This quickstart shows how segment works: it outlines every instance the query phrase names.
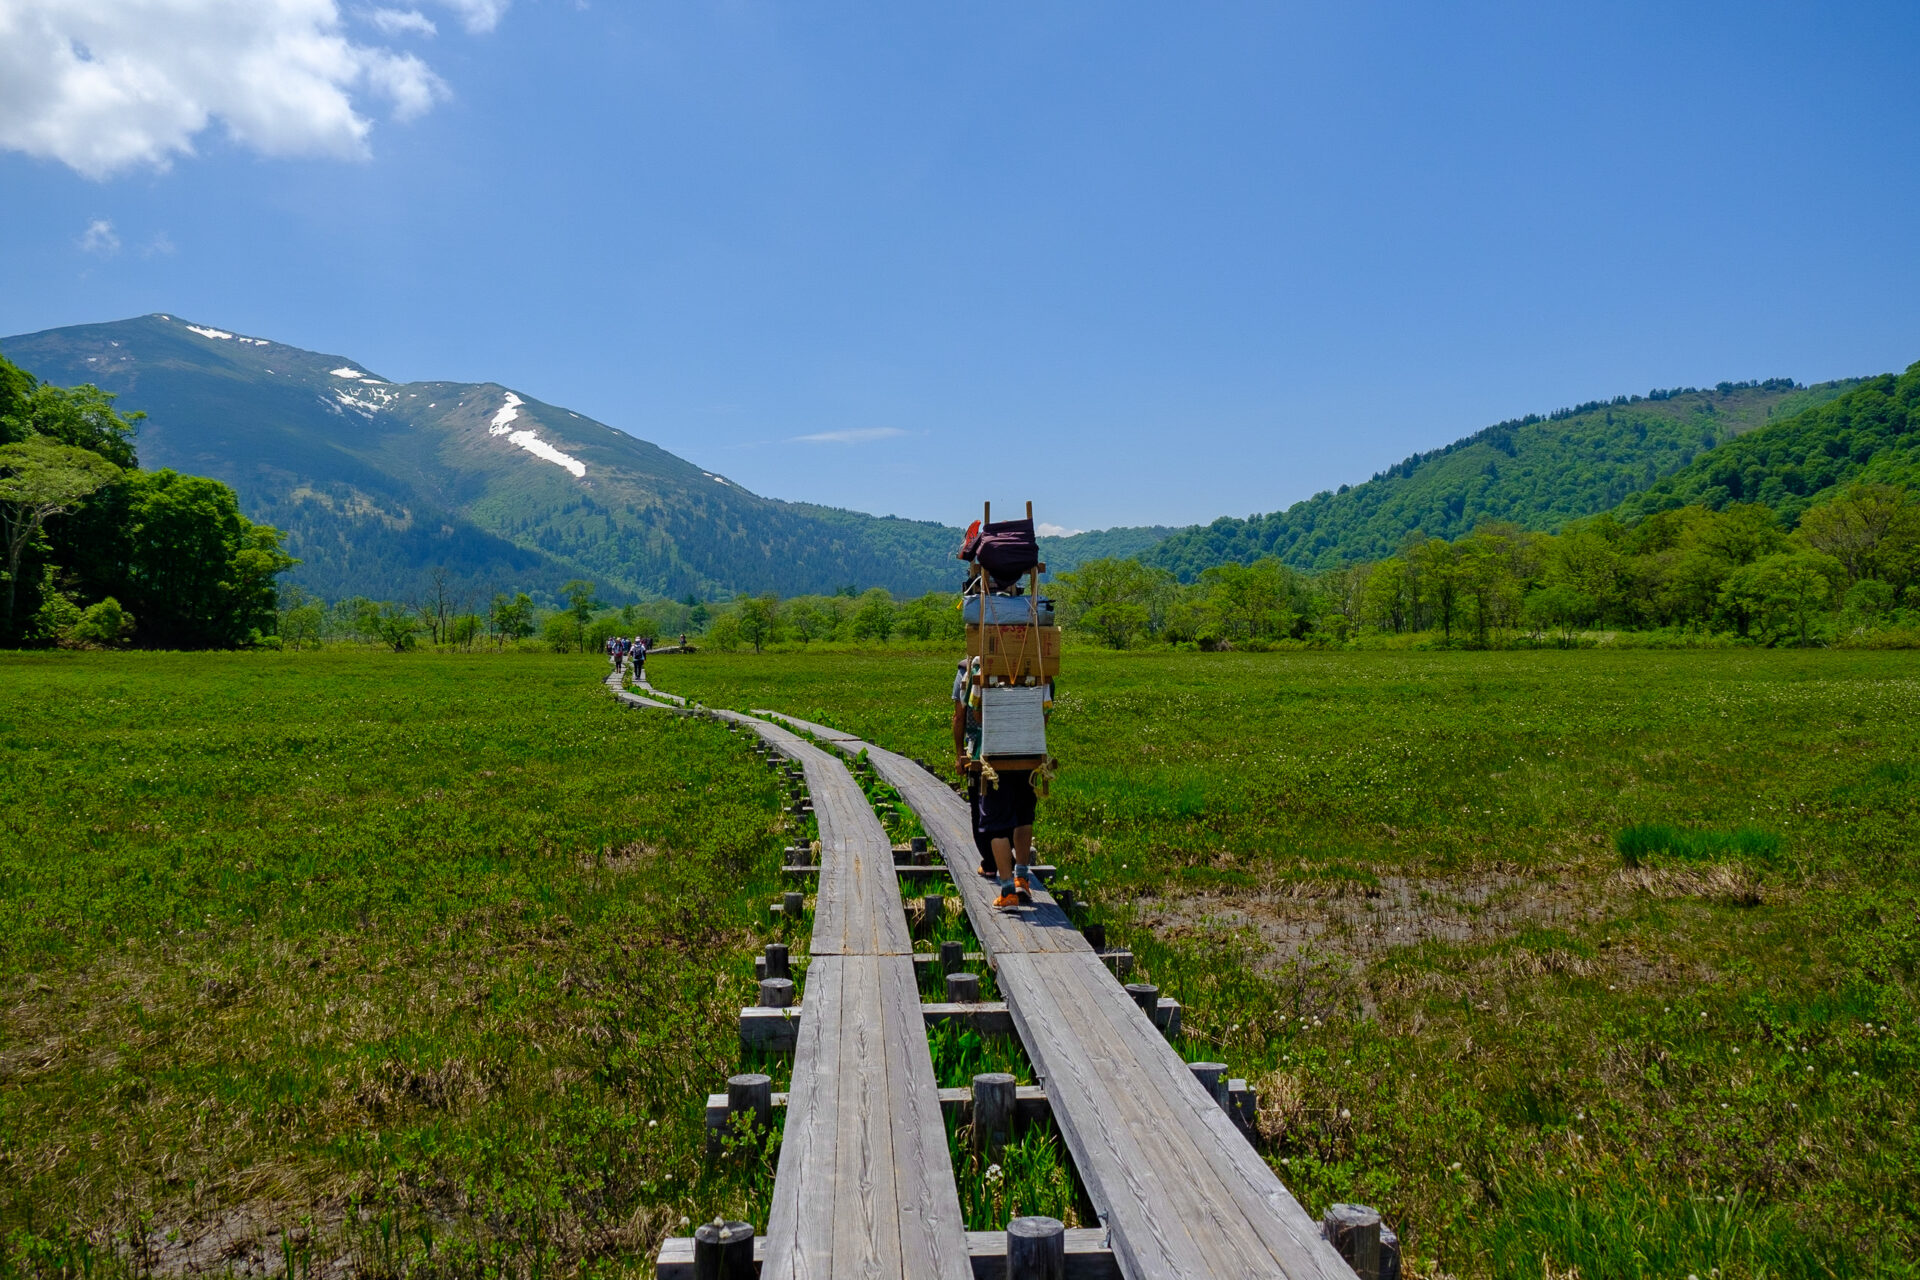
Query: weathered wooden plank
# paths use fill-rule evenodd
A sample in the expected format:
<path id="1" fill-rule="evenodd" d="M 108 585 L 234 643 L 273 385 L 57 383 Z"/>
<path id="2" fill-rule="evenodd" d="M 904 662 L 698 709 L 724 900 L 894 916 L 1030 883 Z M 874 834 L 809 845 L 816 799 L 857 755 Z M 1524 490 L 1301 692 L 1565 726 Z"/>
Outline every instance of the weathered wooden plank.
<path id="1" fill-rule="evenodd" d="M 895 863 L 894 870 L 896 877 L 902 880 L 931 879 L 952 879 L 953 872 L 943 864 L 923 865 Z M 782 873 L 791 877 L 814 876 L 819 874 L 821 869 L 818 865 L 807 863 L 792 863 L 781 866 Z M 1035 864 L 1034 870 L 1042 877 L 1051 875 L 1058 869 L 1050 864 Z"/>
<path id="2" fill-rule="evenodd" d="M 1048 1120 L 1050 1111 L 1044 1087 L 1037 1085 L 1018 1085 L 1015 1091 L 1014 1115 L 1017 1122 L 1024 1125 Z M 970 1087 L 937 1089 L 937 1101 L 942 1114 L 962 1125 L 971 1123 L 972 1095 Z M 717 1131 L 724 1129 L 728 1112 L 728 1094 L 713 1093 L 706 1096 L 706 1122 L 708 1129 Z M 784 1114 L 790 1095 L 784 1092 L 774 1092 L 772 1096 L 772 1105 L 776 1112 Z"/>
<path id="3" fill-rule="evenodd" d="M 922 1009 L 890 841 L 843 763 L 776 726 L 754 724 L 754 731 L 803 767 L 820 831 L 821 852 L 806 984 L 798 1010 L 743 1010 L 742 1041 L 795 1046 L 796 1058 L 768 1232 L 765 1268 L 778 1277 L 899 1277 L 903 1280 L 967 1280 L 970 1269 L 937 1088 L 924 1034 L 928 1015 Z M 996 1011 L 982 1007 L 976 1017 L 991 1021 Z"/>
<path id="4" fill-rule="evenodd" d="M 889 1104 L 884 1122 L 891 1121 L 901 1220 L 902 1272 L 910 1280 L 967 1280 L 969 1273 L 963 1254 L 964 1229 L 937 1088 L 920 1009 L 917 980 L 908 957 L 888 956 L 879 959 L 881 996 L 888 1060 Z"/>
<path id="5" fill-rule="evenodd" d="M 801 1029 L 814 1013 L 811 994 L 813 969 L 809 969 L 808 998 L 788 1008 L 745 1007 L 740 1010 L 740 1038 L 742 1046 L 773 1052 L 794 1052 L 800 1041 Z M 981 1035 L 1008 1036 L 1015 1034 L 1016 1027 L 1006 1002 L 955 1003 L 930 1002 L 920 1005 L 923 1021 L 928 1024 L 949 1021 L 963 1022 Z"/>
<path id="6" fill-rule="evenodd" d="M 818 1186 L 833 1177 L 838 1126 L 841 1047 L 836 1018 L 828 1016 L 801 1023 L 781 1149 L 776 1169 L 775 1190 L 766 1232 L 768 1275 L 781 1277 L 830 1276 L 831 1238 L 822 1236 L 818 1213 L 808 1199 Z M 822 1011 L 839 1008 L 844 974 L 839 957 L 823 957 L 813 962 L 807 975 L 806 1004 Z"/>
<path id="7" fill-rule="evenodd" d="M 1122 1280 L 1122 1275 L 1106 1242 L 1106 1232 L 1097 1228 L 1069 1229 L 1066 1234 L 1066 1280 Z M 972 1280 L 1006 1280 L 1006 1233 L 1002 1231 L 966 1232 L 965 1245 Z M 692 1237 L 672 1237 L 663 1241 L 656 1260 L 657 1280 L 694 1280 Z M 755 1240 L 755 1262 L 764 1272 L 765 1238 Z"/>
<path id="8" fill-rule="evenodd" d="M 799 1192 L 807 1211 L 830 1219 L 835 1275 L 894 1276 L 902 1274 L 898 1195 L 891 1138 L 894 1125 L 887 1106 L 886 1059 L 877 963 L 873 957 L 842 957 L 847 976 L 839 1018 L 841 1104 L 831 1184 Z"/>

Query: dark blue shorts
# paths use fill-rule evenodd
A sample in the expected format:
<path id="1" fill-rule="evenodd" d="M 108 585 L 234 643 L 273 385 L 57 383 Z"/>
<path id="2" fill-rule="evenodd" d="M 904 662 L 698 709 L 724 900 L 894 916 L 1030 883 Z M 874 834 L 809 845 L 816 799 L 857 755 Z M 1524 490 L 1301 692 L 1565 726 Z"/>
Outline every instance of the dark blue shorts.
<path id="1" fill-rule="evenodd" d="M 974 805 L 974 826 L 976 833 L 996 838 L 1009 836 L 1014 829 L 1034 825 L 1036 809 L 1036 798 L 1031 785 L 1031 771 L 999 771 L 997 786 L 981 782 Z"/>

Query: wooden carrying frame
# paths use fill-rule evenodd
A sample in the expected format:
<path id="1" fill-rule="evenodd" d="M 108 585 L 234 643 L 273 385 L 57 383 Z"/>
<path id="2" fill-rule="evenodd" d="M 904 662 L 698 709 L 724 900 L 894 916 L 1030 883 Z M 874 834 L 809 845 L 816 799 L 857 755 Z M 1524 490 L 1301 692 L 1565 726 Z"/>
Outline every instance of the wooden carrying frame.
<path id="1" fill-rule="evenodd" d="M 965 598 L 980 599 L 980 622 L 966 625 L 966 649 L 973 686 L 983 687 L 988 679 L 998 678 L 1014 685 L 1023 685 L 1030 679 L 1040 685 L 1058 674 L 1061 642 L 1059 627 L 1041 624 L 1038 601 L 1038 576 L 1047 569 L 1044 563 L 1037 564 L 1028 572 L 1027 621 L 1016 624 L 997 624 L 988 621 L 988 576 L 978 562 L 970 564 L 968 581 L 963 591 L 963 612 Z M 984 758 L 997 769 L 1034 769 L 1044 763 L 1044 755 L 1014 757 L 989 755 Z M 982 528 L 991 523 L 991 502 L 983 505 Z M 1026 518 L 1032 520 L 1032 501 L 1026 503 Z M 986 700 L 982 699 L 981 711 L 984 718 Z"/>

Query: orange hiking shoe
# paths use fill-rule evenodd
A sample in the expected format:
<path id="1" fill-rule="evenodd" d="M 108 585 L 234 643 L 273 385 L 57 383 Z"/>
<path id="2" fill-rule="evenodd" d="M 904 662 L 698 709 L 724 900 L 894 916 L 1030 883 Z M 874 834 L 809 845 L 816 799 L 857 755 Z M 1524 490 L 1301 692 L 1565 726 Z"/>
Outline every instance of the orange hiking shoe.
<path id="1" fill-rule="evenodd" d="M 1018 900 L 1022 905 L 1032 905 L 1031 887 L 1029 880 L 1023 877 L 1016 877 L 1015 884 L 1015 893 Z"/>
<path id="2" fill-rule="evenodd" d="M 1022 904 L 1020 894 L 1009 890 L 1001 893 L 995 901 L 993 905 L 995 909 L 1004 910 L 1018 906 Z"/>

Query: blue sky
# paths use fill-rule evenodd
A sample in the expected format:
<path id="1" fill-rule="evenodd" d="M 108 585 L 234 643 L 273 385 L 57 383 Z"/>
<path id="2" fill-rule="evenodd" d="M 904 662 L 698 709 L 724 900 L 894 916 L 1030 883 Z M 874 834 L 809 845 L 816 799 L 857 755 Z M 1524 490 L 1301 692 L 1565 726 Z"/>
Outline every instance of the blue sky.
<path id="1" fill-rule="evenodd" d="M 769 495 L 962 523 L 984 495 L 1071 528 L 1186 522 L 1275 509 L 1507 417 L 1649 387 L 1786 375 L 1806 381 L 1902 368 L 1920 356 L 1920 5 L 1568 5 L 664 4 L 462 0 L 382 8 L 317 0 L 8 0 L 1 10 L 0 136 L 0 334 L 160 311 L 353 358 L 386 377 L 492 380 L 607 421 Z"/>

